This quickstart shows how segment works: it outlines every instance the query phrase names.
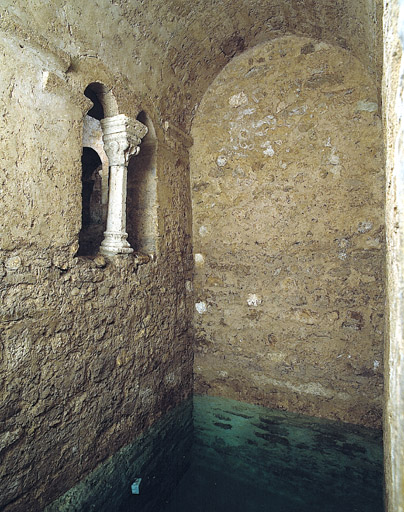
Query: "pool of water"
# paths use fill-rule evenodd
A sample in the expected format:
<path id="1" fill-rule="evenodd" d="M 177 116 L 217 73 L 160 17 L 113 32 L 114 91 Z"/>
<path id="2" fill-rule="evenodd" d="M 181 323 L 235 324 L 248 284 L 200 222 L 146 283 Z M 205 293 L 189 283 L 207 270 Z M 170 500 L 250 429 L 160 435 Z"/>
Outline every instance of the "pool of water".
<path id="1" fill-rule="evenodd" d="M 380 433 L 364 428 L 277 411 L 225 399 L 206 397 L 196 397 L 194 401 L 194 439 L 191 456 L 190 466 L 161 512 L 315 512 L 383 512 L 383 500 L 382 438 Z"/>
<path id="2" fill-rule="evenodd" d="M 193 401 L 185 402 L 156 423 L 151 430 L 118 452 L 84 480 L 48 507 L 44 512 L 318 512 L 383 512 L 383 470 L 381 433 L 365 428 L 278 411 L 226 399 L 209 397 L 194 397 Z M 138 477 L 142 478 L 139 494 L 131 494 L 131 484 Z"/>

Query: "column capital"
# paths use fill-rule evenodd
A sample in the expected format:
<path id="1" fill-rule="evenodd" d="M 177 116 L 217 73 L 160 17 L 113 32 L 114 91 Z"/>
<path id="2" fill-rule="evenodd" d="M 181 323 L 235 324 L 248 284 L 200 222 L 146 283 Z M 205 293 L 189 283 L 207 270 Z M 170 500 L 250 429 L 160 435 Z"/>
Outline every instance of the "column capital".
<path id="1" fill-rule="evenodd" d="M 108 157 L 110 166 L 123 165 L 127 166 L 130 156 L 139 152 L 139 144 L 148 131 L 147 127 L 140 122 L 130 118 L 124 114 L 120 114 L 112 117 L 108 117 L 101 120 L 101 124 L 103 132 L 104 149 Z"/>

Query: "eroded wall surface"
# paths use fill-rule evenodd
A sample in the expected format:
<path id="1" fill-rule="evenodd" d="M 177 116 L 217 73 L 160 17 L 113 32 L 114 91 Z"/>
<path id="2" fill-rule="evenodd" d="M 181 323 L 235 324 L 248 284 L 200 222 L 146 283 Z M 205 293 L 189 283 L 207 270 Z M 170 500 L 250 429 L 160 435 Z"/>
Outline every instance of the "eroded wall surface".
<path id="1" fill-rule="evenodd" d="M 1 161 L 0 318 L 0 509 L 6 511 L 37 511 L 66 491 L 118 449 L 132 441 L 172 407 L 190 395 L 192 386 L 192 348 L 187 332 L 189 316 L 185 284 L 191 276 L 190 207 L 186 136 L 162 129 L 162 119 L 131 83 L 113 74 L 105 63 L 95 58 L 78 63 L 69 72 L 70 56 L 41 41 L 2 33 L 0 56 Z M 154 119 L 159 145 L 155 160 L 158 212 L 154 218 L 157 237 L 154 261 L 140 255 L 109 259 L 76 257 L 81 220 L 81 164 L 83 119 L 91 105 L 82 93 L 91 82 L 99 82 L 112 89 L 117 101 L 118 112 L 135 118 L 142 107 Z"/>
<path id="2" fill-rule="evenodd" d="M 40 38 L 50 41 L 54 47 L 77 57 L 99 58 L 108 64 L 115 73 L 123 73 L 135 80 L 144 94 L 150 95 L 161 113 L 169 117 L 180 118 L 182 123 L 189 128 L 193 113 L 210 82 L 234 56 L 255 45 L 289 32 L 305 35 L 334 43 L 352 51 L 379 81 L 382 73 L 382 0 L 271 0 L 213 0 L 208 3 L 204 0 L 180 1 L 149 0 L 147 4 L 130 0 L 99 0 L 94 4 L 72 0 L 67 3 L 62 0 L 54 0 L 50 3 L 33 0 L 2 0 L 1 8 L 6 9 L 0 20 L 1 25 L 14 32 L 21 32 L 13 27 L 15 20 L 24 27 L 28 27 Z M 174 113 L 172 109 L 173 102 L 182 106 Z"/>
<path id="3" fill-rule="evenodd" d="M 385 41 L 383 91 L 386 155 L 386 219 L 387 231 L 386 235 L 387 249 L 387 303 L 386 316 L 387 324 L 385 366 L 386 394 L 384 424 L 386 491 L 386 510 L 392 512 L 404 510 L 404 360 L 404 328 L 403 324 L 404 314 L 403 294 L 404 288 L 403 262 L 404 233 L 403 229 L 404 223 L 403 199 L 404 195 L 403 169 L 404 155 L 404 126 L 403 122 L 404 102 L 404 57 L 403 53 L 404 41 L 404 7 L 403 2 L 395 0 L 391 2 L 385 2 L 384 23 L 384 33 Z"/>
<path id="4" fill-rule="evenodd" d="M 205 95 L 193 124 L 194 145 L 191 149 L 191 160 L 195 273 L 195 391 L 239 399 L 264 405 L 379 427 L 381 423 L 382 403 L 383 343 L 384 174 L 381 121 L 375 84 L 359 61 L 347 51 L 312 39 L 289 36 L 261 45 L 236 58 L 221 72 Z"/>
<path id="5" fill-rule="evenodd" d="M 209 83 L 227 62 L 245 49 L 291 30 L 327 40 L 348 48 L 362 60 L 373 76 L 381 76 L 380 0 L 298 1 L 271 2 L 242 0 L 177 2 L 154 0 L 144 3 L 122 0 L 76 1 L 2 0 L 0 10 L 1 63 L 0 124 L 0 190 L 0 295 L 1 305 L 0 375 L 2 390 L 0 409 L 1 505 L 6 510 L 38 510 L 61 494 L 190 392 L 192 355 L 186 333 L 189 316 L 186 281 L 190 279 L 190 206 L 187 151 L 192 141 L 184 134 Z M 75 258 L 81 223 L 81 180 L 82 122 L 90 106 L 82 94 L 88 85 L 96 81 L 111 89 L 116 100 L 116 112 L 136 118 L 142 109 L 151 119 L 157 135 L 156 180 L 155 227 L 152 231 L 154 263 L 141 258 L 109 262 Z"/>

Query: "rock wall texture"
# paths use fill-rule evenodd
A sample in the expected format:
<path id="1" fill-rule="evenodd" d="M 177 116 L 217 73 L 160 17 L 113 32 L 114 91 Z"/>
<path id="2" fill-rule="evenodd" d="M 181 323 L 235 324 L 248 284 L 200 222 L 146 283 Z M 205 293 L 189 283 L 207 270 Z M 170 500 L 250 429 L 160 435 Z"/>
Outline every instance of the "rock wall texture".
<path id="1" fill-rule="evenodd" d="M 360 62 L 346 50 L 307 38 L 288 36 L 259 46 L 234 59 L 218 76 L 205 95 L 193 124 L 194 145 L 191 149 L 194 254 L 195 262 L 195 391 L 372 426 L 380 426 L 382 409 L 384 274 L 384 182 L 382 129 L 375 84 Z"/>
<path id="2" fill-rule="evenodd" d="M 0 509 L 27 512 L 42 509 L 191 392 L 192 352 L 187 331 L 190 317 L 191 241 L 191 211 L 188 150 L 192 142 L 186 133 L 208 84 L 234 56 L 259 43 L 292 32 L 321 39 L 352 51 L 372 76 L 381 79 L 381 0 L 326 0 L 320 3 L 311 0 L 257 1 L 241 0 L 181 2 L 116 0 L 78 1 L 2 0 L 0 8 L 0 169 L 0 375 L 1 389 L 0 412 Z M 142 111 L 156 131 L 152 152 L 141 157 L 146 176 L 129 179 L 128 215 L 131 244 L 156 257 L 152 262 L 140 254 L 126 259 L 76 258 L 81 227 L 81 167 L 83 120 L 92 105 L 83 93 L 90 84 L 109 92 L 103 96 L 105 116 L 124 114 L 136 119 Z M 100 191 L 105 201 L 106 179 Z M 138 198 L 143 186 L 149 195 Z"/>
<path id="3" fill-rule="evenodd" d="M 404 510 L 404 433 L 403 429 L 404 419 L 404 307 L 403 298 L 404 282 L 403 261 L 404 237 L 404 214 L 403 205 L 404 183 L 403 179 L 404 145 L 404 56 L 403 52 L 404 44 L 404 4 L 395 0 L 391 2 L 385 2 L 384 25 L 385 49 L 385 61 L 383 83 L 383 93 L 386 159 L 386 196 L 387 288 L 387 305 L 386 318 L 387 322 L 385 368 L 386 390 L 386 400 L 384 422 L 386 490 L 386 510 L 393 512 L 397 510 Z"/>
<path id="4" fill-rule="evenodd" d="M 97 59 L 79 64 L 66 76 L 59 68 L 70 59 L 50 46 L 33 46 L 29 39 L 3 36 L 1 40 L 1 143 L 0 351 L 0 450 L 1 466 L 0 509 L 7 511 L 37 511 L 68 489 L 110 455 L 129 442 L 177 403 L 190 395 L 192 387 L 192 346 L 187 331 L 190 317 L 185 285 L 192 272 L 187 139 L 178 129 L 174 135 L 170 126 L 163 132 L 161 119 L 134 87 L 122 78 L 116 77 Z M 154 156 L 157 211 L 152 215 L 156 234 L 154 260 L 140 254 L 112 259 L 75 257 L 81 225 L 81 164 L 83 119 L 91 104 L 83 94 L 87 84 L 100 81 L 112 90 L 117 103 L 110 108 L 134 118 L 141 109 L 156 120 L 159 143 Z"/>
<path id="5" fill-rule="evenodd" d="M 29 35 L 31 43 L 49 41 L 56 48 L 76 59 L 99 59 L 107 64 L 115 75 L 125 75 L 133 81 L 144 96 L 150 97 L 160 113 L 169 118 L 180 118 L 185 126 L 190 126 L 191 116 L 210 82 L 235 55 L 260 43 L 286 33 L 298 33 L 334 43 L 351 50 L 379 81 L 382 73 L 382 0 L 323 0 L 319 2 L 312 0 L 254 0 L 195 0 L 191 2 L 150 0 L 146 4 L 137 0 L 98 0 L 94 3 L 56 0 L 48 3 L 37 0 L 2 0 L 1 26 L 10 32 Z"/>

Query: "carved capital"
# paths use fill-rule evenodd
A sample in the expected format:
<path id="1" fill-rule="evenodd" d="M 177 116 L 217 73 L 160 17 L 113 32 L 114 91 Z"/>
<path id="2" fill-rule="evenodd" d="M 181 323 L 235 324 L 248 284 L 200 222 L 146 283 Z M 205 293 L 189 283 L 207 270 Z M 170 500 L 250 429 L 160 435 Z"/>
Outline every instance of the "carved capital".
<path id="1" fill-rule="evenodd" d="M 101 120 L 101 124 L 103 132 L 104 149 L 108 157 L 110 166 L 124 165 L 127 166 L 130 157 L 134 154 L 138 154 L 140 141 L 147 134 L 147 127 L 138 121 L 131 119 L 122 113 L 121 115 L 106 118 Z"/>

